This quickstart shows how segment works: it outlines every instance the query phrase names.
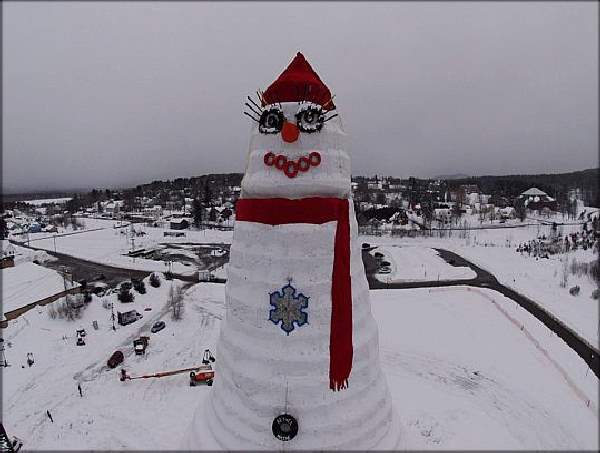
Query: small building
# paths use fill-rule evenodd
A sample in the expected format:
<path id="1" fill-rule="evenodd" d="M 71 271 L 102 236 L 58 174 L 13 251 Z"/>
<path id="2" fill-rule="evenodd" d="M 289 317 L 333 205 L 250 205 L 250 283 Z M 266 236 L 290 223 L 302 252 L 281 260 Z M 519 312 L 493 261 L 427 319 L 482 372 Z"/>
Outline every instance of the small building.
<path id="1" fill-rule="evenodd" d="M 179 230 L 188 229 L 190 224 L 189 223 L 186 219 L 171 219 L 170 222 L 170 229 L 175 230 Z"/>
<path id="2" fill-rule="evenodd" d="M 544 192 L 536 188 L 531 188 L 524 192 L 519 195 L 519 200 L 529 209 L 533 210 L 542 211 L 545 207 L 553 211 L 557 210 L 557 204 L 556 200 L 550 197 Z"/>

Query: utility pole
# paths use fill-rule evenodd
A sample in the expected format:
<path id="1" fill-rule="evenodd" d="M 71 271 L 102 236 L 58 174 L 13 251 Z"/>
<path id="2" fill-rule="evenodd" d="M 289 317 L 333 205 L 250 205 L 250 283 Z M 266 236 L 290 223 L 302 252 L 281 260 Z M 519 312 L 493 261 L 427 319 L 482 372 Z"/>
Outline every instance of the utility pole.
<path id="1" fill-rule="evenodd" d="M 113 301 L 112 303 L 111 301 L 111 313 L 112 327 L 113 331 L 116 331 L 115 322 L 114 305 Z"/>
<path id="2" fill-rule="evenodd" d="M 4 341 L 1 337 L 0 339 L 0 366 L 4 367 L 8 367 L 9 366 L 6 360 L 5 354 L 4 352 L 5 350 L 4 345 Z"/>

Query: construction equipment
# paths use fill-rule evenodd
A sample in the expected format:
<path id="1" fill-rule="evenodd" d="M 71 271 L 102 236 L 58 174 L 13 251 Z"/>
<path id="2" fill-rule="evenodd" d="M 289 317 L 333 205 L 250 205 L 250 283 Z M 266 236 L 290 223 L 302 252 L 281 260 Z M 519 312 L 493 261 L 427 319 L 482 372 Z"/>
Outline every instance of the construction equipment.
<path id="1" fill-rule="evenodd" d="M 191 371 L 190 374 L 190 386 L 193 387 L 197 385 L 204 384 L 209 385 L 207 386 L 212 386 L 214 378 L 214 371 L 210 365 L 206 365 L 200 368 L 197 372 Z"/>
<path id="2" fill-rule="evenodd" d="M 76 330 L 76 335 L 77 339 L 76 344 L 78 346 L 83 346 L 85 345 L 85 341 L 84 338 L 86 335 L 85 329 L 79 329 L 81 330 Z"/>
<path id="3" fill-rule="evenodd" d="M 209 349 L 205 349 L 202 362 L 204 365 L 208 365 L 211 362 L 215 362 L 216 360 Z"/>
<path id="4" fill-rule="evenodd" d="M 134 340 L 133 342 L 134 350 L 136 355 L 144 355 L 149 341 L 149 337 L 147 336 L 142 336 L 139 338 Z"/>
<path id="5" fill-rule="evenodd" d="M 125 369 L 121 369 L 121 374 L 120 379 L 123 383 L 126 380 L 144 379 L 151 378 L 158 378 L 176 375 L 187 372 L 193 372 L 203 370 L 205 366 L 190 367 L 192 368 L 179 369 L 171 371 L 159 372 L 151 374 L 139 376 L 132 376 L 128 375 Z M 213 373 L 214 376 L 214 370 Z"/>

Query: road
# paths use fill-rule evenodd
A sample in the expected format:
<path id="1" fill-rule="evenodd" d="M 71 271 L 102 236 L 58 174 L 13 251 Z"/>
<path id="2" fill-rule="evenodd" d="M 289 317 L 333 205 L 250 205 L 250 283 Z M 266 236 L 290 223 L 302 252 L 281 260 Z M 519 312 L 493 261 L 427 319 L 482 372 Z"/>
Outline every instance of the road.
<path id="1" fill-rule="evenodd" d="M 148 276 L 152 272 L 117 267 L 77 258 L 70 255 L 38 248 L 15 242 L 15 244 L 25 248 L 46 252 L 57 259 L 54 261 L 47 261 L 42 265 L 55 270 L 61 270 L 61 268 L 68 267 L 73 273 L 73 279 L 76 281 L 86 280 L 88 282 L 97 281 L 102 274 L 104 277 L 103 282 L 110 286 L 115 286 L 125 280 L 130 280 L 131 278 L 142 279 Z M 229 254 L 227 253 L 220 257 L 214 257 L 214 259 L 208 266 L 206 270 L 214 270 L 224 264 L 228 261 Z M 197 282 L 197 276 L 173 273 L 174 278 L 188 282 Z M 225 283 L 221 278 L 214 281 L 220 283 Z"/>
<path id="2" fill-rule="evenodd" d="M 362 257 L 370 289 L 374 290 L 383 289 L 402 289 L 436 287 L 467 286 L 492 289 L 513 300 L 526 310 L 567 343 L 588 365 L 596 375 L 600 379 L 600 352 L 574 331 L 534 301 L 512 289 L 502 284 L 491 274 L 456 253 L 443 249 L 436 248 L 440 256 L 451 265 L 471 268 L 476 274 L 475 278 L 467 280 L 453 280 L 414 282 L 405 282 L 387 283 L 377 280 L 374 276 L 377 266 L 375 259 L 368 251 L 363 251 Z M 80 280 L 93 281 L 103 274 L 107 284 L 117 284 L 124 280 L 135 278 L 146 278 L 151 272 L 119 268 L 92 262 L 60 253 L 46 251 L 58 259 L 53 262 L 47 262 L 45 266 L 56 269 L 64 265 L 74 271 L 74 280 Z M 215 261 L 210 265 L 208 270 L 212 270 L 226 263 L 229 257 L 228 253 L 220 257 L 215 257 Z M 185 281 L 192 282 L 198 281 L 194 276 L 173 274 L 175 278 Z M 225 283 L 225 279 L 217 279 L 214 283 Z M 34 247 L 28 246 L 32 249 L 39 250 Z"/>
<path id="3" fill-rule="evenodd" d="M 362 256 L 370 289 L 376 290 L 381 289 L 400 289 L 455 286 L 467 286 L 492 289 L 515 301 L 557 335 L 586 362 L 599 379 L 600 377 L 600 354 L 598 350 L 561 321 L 534 301 L 512 289 L 500 283 L 492 274 L 457 254 L 448 250 L 436 248 L 441 258 L 453 266 L 470 267 L 476 274 L 476 278 L 465 280 L 454 280 L 386 283 L 378 280 L 373 276 L 378 267 L 375 258 L 367 251 L 363 251 Z"/>

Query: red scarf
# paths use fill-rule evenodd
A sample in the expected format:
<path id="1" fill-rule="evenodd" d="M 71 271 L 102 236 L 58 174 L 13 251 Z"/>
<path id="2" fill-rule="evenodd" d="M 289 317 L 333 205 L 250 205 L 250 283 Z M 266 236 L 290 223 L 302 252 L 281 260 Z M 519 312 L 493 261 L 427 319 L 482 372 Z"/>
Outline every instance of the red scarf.
<path id="1" fill-rule="evenodd" d="M 334 246 L 334 253 L 331 294 L 332 304 L 330 336 L 330 367 L 329 371 L 330 387 L 334 391 L 346 388 L 352 365 L 353 352 L 352 337 L 352 305 L 350 263 L 350 245 L 349 200 L 336 198 L 307 198 L 294 200 L 282 198 L 270 199 L 239 199 L 236 204 L 236 220 L 274 225 L 297 223 L 320 224 L 337 220 L 337 225 Z"/>

